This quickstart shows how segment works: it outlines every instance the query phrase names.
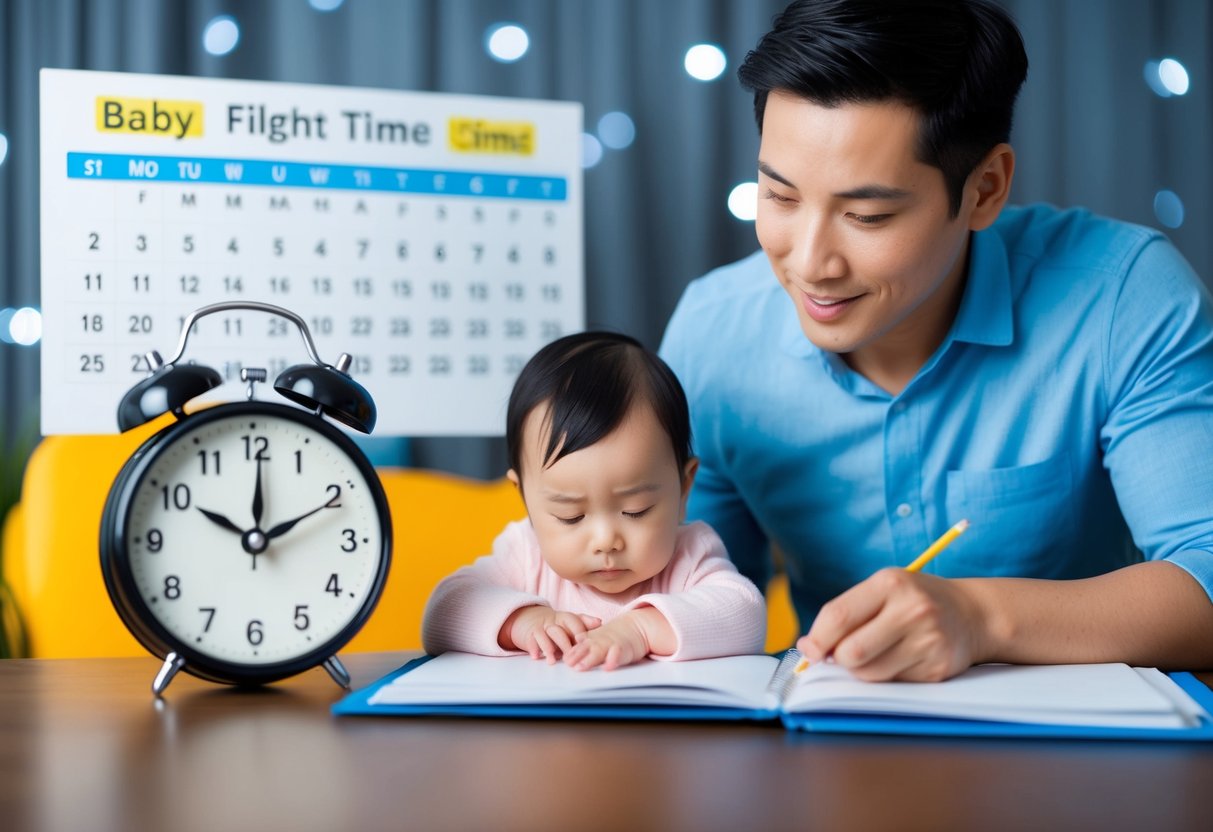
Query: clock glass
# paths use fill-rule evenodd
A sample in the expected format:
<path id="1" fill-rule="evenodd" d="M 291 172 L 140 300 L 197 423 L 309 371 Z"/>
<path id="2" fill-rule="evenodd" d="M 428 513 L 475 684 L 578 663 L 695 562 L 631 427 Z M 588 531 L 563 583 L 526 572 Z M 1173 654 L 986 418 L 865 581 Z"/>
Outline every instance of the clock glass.
<path id="1" fill-rule="evenodd" d="M 194 414 L 145 446 L 121 490 L 126 507 L 112 531 L 126 568 L 113 568 L 128 603 L 147 614 L 139 616 L 162 642 L 178 645 L 187 658 L 251 666 L 308 664 L 340 647 L 370 613 L 386 573 L 390 528 L 382 492 L 368 462 L 345 435 L 308 413 L 288 406 L 255 402 L 220 407 Z"/>

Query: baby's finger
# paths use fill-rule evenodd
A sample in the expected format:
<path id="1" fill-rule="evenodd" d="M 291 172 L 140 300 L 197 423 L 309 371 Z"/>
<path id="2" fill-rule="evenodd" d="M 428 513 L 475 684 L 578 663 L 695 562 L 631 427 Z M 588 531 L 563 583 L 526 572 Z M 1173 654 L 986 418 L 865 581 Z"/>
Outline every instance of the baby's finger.
<path id="1" fill-rule="evenodd" d="M 584 648 L 584 652 L 578 660 L 574 667 L 577 670 L 581 671 L 593 669 L 602 663 L 604 652 L 600 645 L 597 645 L 591 642 L 586 642 L 580 647 Z"/>
<path id="2" fill-rule="evenodd" d="M 596 629 L 602 625 L 602 621 L 600 618 L 586 614 L 580 614 L 578 617 L 584 625 L 586 629 Z"/>
<path id="3" fill-rule="evenodd" d="M 563 627 L 554 624 L 548 626 L 545 630 L 546 633 L 560 650 L 562 654 L 566 652 L 574 645 L 568 633 Z"/>
<path id="4" fill-rule="evenodd" d="M 561 627 L 572 637 L 576 637 L 576 635 L 585 632 L 586 628 L 582 620 L 581 616 L 574 614 L 563 614 L 556 624 Z"/>
<path id="5" fill-rule="evenodd" d="M 556 648 L 554 644 L 545 632 L 537 629 L 534 634 L 535 638 L 539 645 L 544 657 L 550 665 L 556 661 Z"/>
<path id="6" fill-rule="evenodd" d="M 618 644 L 612 644 L 607 651 L 605 659 L 603 663 L 603 670 L 610 671 L 616 669 L 620 666 L 621 656 L 621 651 Z"/>
<path id="7" fill-rule="evenodd" d="M 569 666 L 576 670 L 584 669 L 579 666 L 584 658 L 588 649 L 588 645 L 584 643 L 575 645 L 564 653 L 564 662 Z"/>

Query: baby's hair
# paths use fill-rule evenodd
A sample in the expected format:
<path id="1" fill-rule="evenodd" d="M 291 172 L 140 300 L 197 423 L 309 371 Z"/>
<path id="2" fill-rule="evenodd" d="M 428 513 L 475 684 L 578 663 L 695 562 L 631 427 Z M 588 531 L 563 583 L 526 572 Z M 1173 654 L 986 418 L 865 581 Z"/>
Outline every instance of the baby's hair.
<path id="1" fill-rule="evenodd" d="M 507 449 L 510 467 L 521 475 L 521 450 L 524 421 L 535 408 L 547 403 L 548 441 L 542 463 L 546 468 L 562 457 L 597 443 L 617 428 L 637 400 L 647 401 L 670 439 L 680 474 L 692 456 L 691 431 L 687 398 L 676 376 L 663 360 L 632 337 L 617 333 L 593 331 L 561 337 L 539 350 L 523 368 L 514 385 L 507 409 Z"/>

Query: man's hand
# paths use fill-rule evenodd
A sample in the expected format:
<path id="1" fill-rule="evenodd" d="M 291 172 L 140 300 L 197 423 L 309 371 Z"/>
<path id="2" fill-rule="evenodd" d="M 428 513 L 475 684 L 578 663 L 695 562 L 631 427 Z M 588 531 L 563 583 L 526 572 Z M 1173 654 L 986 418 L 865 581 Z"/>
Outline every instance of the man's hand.
<path id="1" fill-rule="evenodd" d="M 809 662 L 819 662 L 830 656 L 860 679 L 871 681 L 940 681 L 960 673 L 983 658 L 983 615 L 975 599 L 965 592 L 963 583 L 894 568 L 884 569 L 825 604 L 807 634 L 799 639 L 796 646 Z"/>
<path id="2" fill-rule="evenodd" d="M 505 621 L 499 633 L 498 642 L 504 649 L 524 650 L 534 659 L 544 658 L 549 664 L 553 664 L 573 647 L 578 637 L 601 626 L 601 620 L 593 616 L 554 610 L 545 606 L 528 606 L 515 611 Z"/>
<path id="3" fill-rule="evenodd" d="M 583 671 L 599 666 L 608 671 L 637 662 L 651 654 L 670 655 L 676 648 L 676 639 L 667 619 L 653 607 L 643 607 L 625 613 L 606 624 L 577 638 L 577 643 L 563 654 L 565 663 L 576 670 Z"/>

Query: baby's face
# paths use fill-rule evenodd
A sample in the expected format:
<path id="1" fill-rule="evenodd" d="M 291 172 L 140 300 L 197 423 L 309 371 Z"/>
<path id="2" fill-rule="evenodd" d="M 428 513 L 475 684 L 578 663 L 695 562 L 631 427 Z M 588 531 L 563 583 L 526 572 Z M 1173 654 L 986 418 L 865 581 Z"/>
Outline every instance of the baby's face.
<path id="1" fill-rule="evenodd" d="M 670 562 L 696 463 L 690 461 L 687 472 L 679 472 L 671 442 L 647 402 L 637 402 L 616 430 L 595 444 L 572 453 L 545 468 L 541 462 L 547 445 L 546 406 L 531 411 L 524 424 L 521 460 L 521 483 L 526 506 L 544 559 L 560 577 L 612 594 L 623 592 L 661 572 Z M 509 475 L 517 483 L 516 471 Z"/>

